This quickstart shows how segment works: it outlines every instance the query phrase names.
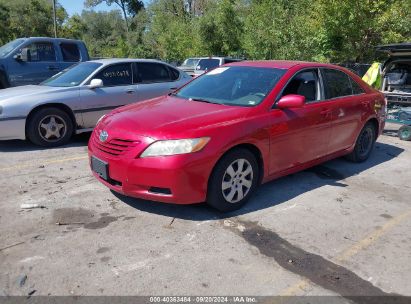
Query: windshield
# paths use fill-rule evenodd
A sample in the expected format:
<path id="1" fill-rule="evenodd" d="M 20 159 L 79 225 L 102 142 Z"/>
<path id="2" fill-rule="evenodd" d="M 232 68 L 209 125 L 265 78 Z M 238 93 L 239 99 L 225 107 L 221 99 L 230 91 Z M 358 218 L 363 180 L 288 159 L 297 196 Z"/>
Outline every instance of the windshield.
<path id="1" fill-rule="evenodd" d="M 217 67 L 220 66 L 220 60 L 218 59 L 200 59 L 196 67 L 197 70 L 209 70 Z"/>
<path id="2" fill-rule="evenodd" d="M 189 58 L 187 59 L 183 62 L 182 66 L 187 66 L 192 67 L 196 66 L 197 62 L 198 64 L 199 59 L 195 58 Z"/>
<path id="3" fill-rule="evenodd" d="M 282 69 L 237 66 L 233 67 L 219 67 L 200 77 L 194 80 L 180 90 L 174 95 L 182 98 L 195 101 L 207 102 L 219 104 L 243 106 L 254 106 L 260 103 L 274 87 L 286 71 Z"/>
<path id="4" fill-rule="evenodd" d="M 16 39 L 0 47 L 0 57 L 4 57 L 8 55 L 9 54 L 26 40 L 24 39 Z"/>
<path id="5" fill-rule="evenodd" d="M 83 62 L 85 63 L 80 63 L 73 66 L 63 71 L 44 81 L 41 85 L 51 86 L 56 87 L 70 87 L 77 86 L 83 82 L 86 78 L 102 65 L 101 63 L 89 62 Z"/>

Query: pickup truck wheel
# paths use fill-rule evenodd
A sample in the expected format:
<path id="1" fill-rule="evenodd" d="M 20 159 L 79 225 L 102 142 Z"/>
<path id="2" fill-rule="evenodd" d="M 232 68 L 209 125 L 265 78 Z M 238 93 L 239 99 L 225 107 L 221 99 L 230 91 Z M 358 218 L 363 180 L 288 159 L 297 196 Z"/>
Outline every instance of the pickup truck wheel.
<path id="1" fill-rule="evenodd" d="M 33 114 L 27 125 L 27 136 L 31 142 L 37 145 L 47 147 L 54 147 L 62 145 L 69 141 L 73 132 L 73 124 L 69 115 L 65 112 L 57 108 L 43 108 Z"/>
<path id="2" fill-rule="evenodd" d="M 207 196 L 207 203 L 211 206 L 222 212 L 234 211 L 242 207 L 248 200 L 250 198 L 257 187 L 259 178 L 258 165 L 255 156 L 248 149 L 236 149 L 224 155 L 216 165 L 210 177 Z"/>
<path id="3" fill-rule="evenodd" d="M 360 133 L 357 139 L 354 149 L 350 154 L 345 157 L 354 162 L 362 162 L 368 159 L 374 147 L 376 139 L 376 131 L 374 125 L 371 123 L 367 123 L 363 128 Z"/>

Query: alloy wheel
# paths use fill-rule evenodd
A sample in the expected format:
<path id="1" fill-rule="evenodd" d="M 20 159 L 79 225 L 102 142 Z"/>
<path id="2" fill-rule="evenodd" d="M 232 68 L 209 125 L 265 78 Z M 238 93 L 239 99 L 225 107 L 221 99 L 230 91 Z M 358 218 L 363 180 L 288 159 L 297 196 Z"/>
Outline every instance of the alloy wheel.
<path id="1" fill-rule="evenodd" d="M 363 132 L 361 134 L 359 140 L 359 151 L 358 151 L 360 156 L 364 156 L 367 155 L 372 147 L 373 143 L 373 129 L 371 128 L 365 128 Z"/>
<path id="2" fill-rule="evenodd" d="M 223 176 L 221 187 L 223 196 L 227 202 L 231 203 L 235 203 L 241 200 L 246 197 L 252 187 L 254 174 L 253 173 L 253 169 L 249 161 L 245 159 L 237 159 L 230 164 L 227 168 Z"/>
<path id="3" fill-rule="evenodd" d="M 61 117 L 57 115 L 49 115 L 42 118 L 38 126 L 38 132 L 42 139 L 48 142 L 54 142 L 58 141 L 66 135 L 67 129 L 66 123 L 64 119 Z"/>

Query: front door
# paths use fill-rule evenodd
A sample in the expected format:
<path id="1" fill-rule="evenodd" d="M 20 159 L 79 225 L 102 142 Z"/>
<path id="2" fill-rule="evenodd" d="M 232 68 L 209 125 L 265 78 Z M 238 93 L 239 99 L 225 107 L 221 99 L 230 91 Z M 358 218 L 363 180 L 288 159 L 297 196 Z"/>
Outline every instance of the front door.
<path id="1" fill-rule="evenodd" d="M 54 44 L 50 42 L 35 42 L 28 45 L 23 46 L 24 48 L 28 48 L 28 61 L 25 62 L 16 60 L 12 60 L 9 64 L 8 70 L 10 71 L 9 75 L 11 86 L 18 86 L 30 84 L 37 84 L 49 78 L 60 71 L 57 61 Z"/>
<path id="2" fill-rule="evenodd" d="M 95 75 L 92 79 L 101 79 L 103 82 L 103 87 L 91 89 L 86 86 L 83 86 L 80 91 L 81 98 L 84 108 L 76 112 L 82 113 L 84 128 L 93 128 L 96 124 L 99 118 L 113 109 L 136 101 L 136 89 L 132 82 L 132 72 L 131 63 L 120 63 L 118 64 L 113 64 L 104 68 Z"/>
<path id="3" fill-rule="evenodd" d="M 277 174 L 283 171 L 306 163 L 319 158 L 327 154 L 328 148 L 328 144 L 331 134 L 331 111 L 329 102 L 323 100 L 322 87 L 320 81 L 318 69 L 308 69 L 300 72 L 293 77 L 287 84 L 283 90 L 281 96 L 292 94 L 302 95 L 306 97 L 306 102 L 304 106 L 300 108 L 279 110 L 281 109 L 276 109 L 271 112 L 273 124 L 270 130 L 270 174 Z"/>

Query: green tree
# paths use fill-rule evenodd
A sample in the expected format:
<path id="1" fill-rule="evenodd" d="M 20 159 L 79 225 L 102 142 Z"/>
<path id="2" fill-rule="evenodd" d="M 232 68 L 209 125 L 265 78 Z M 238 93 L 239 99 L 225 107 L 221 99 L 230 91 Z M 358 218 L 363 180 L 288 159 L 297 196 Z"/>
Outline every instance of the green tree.
<path id="1" fill-rule="evenodd" d="M 315 19 L 311 18 L 311 9 L 310 4 L 313 1 L 299 0 L 292 1 L 282 0 L 253 0 L 249 8 L 249 12 L 246 16 L 244 34 L 242 42 L 247 55 L 253 59 L 291 59 L 308 60 L 312 59 L 315 55 L 316 48 L 315 43 L 315 33 L 318 29 L 316 24 Z"/>
<path id="2" fill-rule="evenodd" d="M 85 0 L 85 3 L 86 7 L 93 7 L 98 5 L 104 2 L 109 6 L 113 5 L 111 4 L 116 4 L 121 9 L 125 21 L 127 33 L 129 30 L 129 14 L 134 17 L 134 16 L 138 14 L 138 12 L 144 8 L 144 4 L 143 1 L 137 0 Z"/>
<path id="3" fill-rule="evenodd" d="M 321 26 L 322 30 L 319 36 L 322 46 L 321 51 L 324 56 L 333 62 L 351 61 L 360 62 L 367 62 L 373 59 L 374 55 L 374 46 L 383 43 L 393 43 L 404 42 L 410 39 L 411 29 L 411 15 L 410 2 L 399 0 L 364 0 L 360 1 L 356 0 L 319 0 L 317 13 L 321 21 Z"/>
<path id="4" fill-rule="evenodd" d="M 0 28 L 0 45 L 4 44 L 10 40 L 10 34 L 11 34 L 9 30 L 10 26 L 10 20 L 9 15 L 10 13 L 9 8 L 2 3 L 0 1 L 0 21 L 1 19 Z"/>
<path id="5" fill-rule="evenodd" d="M 0 6 L 8 12 L 8 19 L 2 19 L 3 26 L 7 26 L 7 30 L 10 34 L 10 39 L 19 37 L 40 36 L 53 36 L 53 18 L 51 2 L 46 0 L 16 0 L 12 1 L 0 0 Z M 67 14 L 63 7 L 57 3 L 57 23 L 59 29 L 67 18 Z M 3 23 L 3 20 L 7 20 L 7 24 Z"/>

